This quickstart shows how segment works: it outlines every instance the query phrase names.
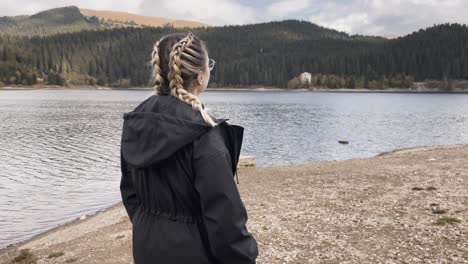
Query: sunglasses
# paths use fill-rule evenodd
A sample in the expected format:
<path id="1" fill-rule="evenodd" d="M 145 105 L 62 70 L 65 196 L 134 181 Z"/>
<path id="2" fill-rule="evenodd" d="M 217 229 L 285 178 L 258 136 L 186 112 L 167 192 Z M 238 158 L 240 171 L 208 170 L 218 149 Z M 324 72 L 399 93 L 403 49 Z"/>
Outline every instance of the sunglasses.
<path id="1" fill-rule="evenodd" d="M 210 58 L 209 61 L 209 66 L 208 66 L 210 71 L 213 70 L 215 64 L 215 60 L 214 60 Z"/>

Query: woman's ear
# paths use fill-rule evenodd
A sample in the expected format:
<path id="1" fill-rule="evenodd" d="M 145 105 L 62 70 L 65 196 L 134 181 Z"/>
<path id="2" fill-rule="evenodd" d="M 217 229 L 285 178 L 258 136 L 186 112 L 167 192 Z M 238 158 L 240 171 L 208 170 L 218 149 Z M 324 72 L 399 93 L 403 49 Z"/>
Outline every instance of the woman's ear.
<path id="1" fill-rule="evenodd" d="M 197 80 L 200 86 L 201 85 L 203 84 L 203 75 L 204 74 L 200 73 L 197 75 Z"/>

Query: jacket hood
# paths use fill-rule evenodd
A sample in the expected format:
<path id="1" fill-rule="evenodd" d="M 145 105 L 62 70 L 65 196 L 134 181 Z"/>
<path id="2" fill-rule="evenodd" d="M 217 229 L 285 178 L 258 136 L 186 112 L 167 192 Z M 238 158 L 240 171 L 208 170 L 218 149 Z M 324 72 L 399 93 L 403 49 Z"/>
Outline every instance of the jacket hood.
<path id="1" fill-rule="evenodd" d="M 172 96 L 161 96 L 153 95 L 142 103 L 132 112 L 124 113 L 124 122 L 123 126 L 121 148 L 123 158 L 131 165 L 137 167 L 145 167 L 163 160 L 169 157 L 181 148 L 190 143 L 213 128 L 204 121 L 199 111 L 194 109 L 189 105 Z M 216 123 L 219 124 L 230 119 L 219 119 L 213 118 Z"/>

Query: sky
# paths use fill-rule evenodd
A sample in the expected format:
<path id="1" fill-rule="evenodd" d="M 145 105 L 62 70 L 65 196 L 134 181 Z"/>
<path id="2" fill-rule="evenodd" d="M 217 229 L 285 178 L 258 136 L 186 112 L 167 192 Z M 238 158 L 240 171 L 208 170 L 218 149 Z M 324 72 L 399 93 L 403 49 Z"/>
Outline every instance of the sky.
<path id="1" fill-rule="evenodd" d="M 237 25 L 289 19 L 305 20 L 319 25 L 353 34 L 376 35 L 405 35 L 420 29 L 447 22 L 468 24 L 468 0 L 331 0 L 327 1 L 309 0 L 274 0 L 270 1 L 262 0 L 59 0 L 0 0 L 0 16 L 29 15 L 47 9 L 64 6 L 73 5 L 83 8 L 103 10 L 121 11 L 150 16 L 157 16 L 198 21 L 218 26 L 225 25 Z"/>

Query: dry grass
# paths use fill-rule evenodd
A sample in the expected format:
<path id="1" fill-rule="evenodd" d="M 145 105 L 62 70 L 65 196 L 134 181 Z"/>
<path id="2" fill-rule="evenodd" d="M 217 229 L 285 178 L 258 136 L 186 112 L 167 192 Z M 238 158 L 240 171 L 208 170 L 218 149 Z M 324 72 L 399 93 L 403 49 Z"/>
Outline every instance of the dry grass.
<path id="1" fill-rule="evenodd" d="M 431 213 L 436 214 L 445 214 L 447 211 L 448 210 L 436 208 L 435 210 L 434 208 L 430 210 L 433 212 Z"/>
<path id="2" fill-rule="evenodd" d="M 210 26 L 204 23 L 193 21 L 172 19 L 160 17 L 146 16 L 133 14 L 125 12 L 110 11 L 98 10 L 84 9 L 80 9 L 81 13 L 86 16 L 95 16 L 101 19 L 117 21 L 126 22 L 132 21 L 139 25 L 152 26 L 157 27 L 169 23 L 173 24 L 174 27 L 187 27 L 191 28 L 205 26 Z"/>
<path id="3" fill-rule="evenodd" d="M 66 254 L 62 251 L 58 252 L 55 252 L 48 255 L 48 258 L 55 258 L 60 257 Z"/>
<path id="4" fill-rule="evenodd" d="M 439 225 L 456 224 L 461 223 L 461 220 L 453 217 L 444 217 L 436 220 L 435 225 Z"/>
<path id="5" fill-rule="evenodd" d="M 37 258 L 29 249 L 25 249 L 21 250 L 19 255 L 13 259 L 11 263 L 20 264 L 36 264 L 38 259 Z"/>

